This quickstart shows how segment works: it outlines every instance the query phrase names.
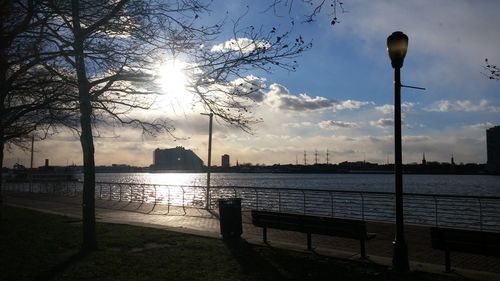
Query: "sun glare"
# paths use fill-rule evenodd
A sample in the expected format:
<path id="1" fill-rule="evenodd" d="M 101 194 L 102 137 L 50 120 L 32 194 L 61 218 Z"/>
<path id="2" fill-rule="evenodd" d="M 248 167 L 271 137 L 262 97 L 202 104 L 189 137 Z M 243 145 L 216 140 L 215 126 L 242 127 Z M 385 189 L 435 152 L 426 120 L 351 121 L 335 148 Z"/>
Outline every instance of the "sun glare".
<path id="1" fill-rule="evenodd" d="M 185 72 L 186 64 L 179 61 L 173 62 L 169 61 L 159 66 L 159 73 L 160 85 L 163 92 L 167 94 L 177 95 L 177 94 L 186 92 L 186 88 L 187 80 Z"/>
<path id="2" fill-rule="evenodd" d="M 191 95 L 186 88 L 189 81 L 186 72 L 187 64 L 178 60 L 173 61 L 168 61 L 162 64 L 158 68 L 158 81 L 162 94 L 159 100 L 159 108 L 164 108 L 172 109 L 172 107 L 181 109 L 186 109 L 191 105 L 189 104 L 192 100 Z"/>

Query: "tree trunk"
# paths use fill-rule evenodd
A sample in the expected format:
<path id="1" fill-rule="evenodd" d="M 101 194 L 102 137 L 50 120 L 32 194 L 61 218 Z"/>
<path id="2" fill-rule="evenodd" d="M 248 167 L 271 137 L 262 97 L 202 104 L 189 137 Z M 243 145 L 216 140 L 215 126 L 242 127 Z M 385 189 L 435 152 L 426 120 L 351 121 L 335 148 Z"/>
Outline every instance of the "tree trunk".
<path id="1" fill-rule="evenodd" d="M 3 218 L 3 189 L 2 191 L 3 185 L 3 169 L 4 149 L 4 144 L 3 139 L 0 135 L 0 220 L 4 219 Z M 3 134 L 3 130 L 1 128 L 0 130 L 2 134 Z"/>
<path id="2" fill-rule="evenodd" d="M 80 140 L 83 154 L 84 172 L 83 194 L 82 203 L 83 236 L 82 251 L 91 251 L 97 249 L 97 243 L 95 225 L 95 171 L 94 148 L 92 129 L 92 109 L 89 82 L 86 75 L 86 69 L 84 53 L 84 40 L 83 33 L 80 27 L 79 16 L 79 4 L 78 0 L 72 0 L 72 9 L 75 41 L 74 45 L 76 70 L 78 83 L 81 131 Z"/>
<path id="3" fill-rule="evenodd" d="M 6 124 L 4 123 L 5 101 L 7 94 L 8 89 L 6 84 L 7 74 L 7 63 L 4 46 L 0 50 L 0 219 L 2 219 L 3 211 L 3 161 L 4 157 L 5 137 L 5 128 Z"/>
<path id="4" fill-rule="evenodd" d="M 85 87 L 79 87 L 80 94 L 81 130 L 80 142 L 82 147 L 84 168 L 83 198 L 82 205 L 83 229 L 83 239 L 82 250 L 85 251 L 93 250 L 97 249 L 97 243 L 95 227 L 95 173 L 94 150 L 91 119 L 91 106 L 88 91 L 86 95 L 81 89 Z"/>

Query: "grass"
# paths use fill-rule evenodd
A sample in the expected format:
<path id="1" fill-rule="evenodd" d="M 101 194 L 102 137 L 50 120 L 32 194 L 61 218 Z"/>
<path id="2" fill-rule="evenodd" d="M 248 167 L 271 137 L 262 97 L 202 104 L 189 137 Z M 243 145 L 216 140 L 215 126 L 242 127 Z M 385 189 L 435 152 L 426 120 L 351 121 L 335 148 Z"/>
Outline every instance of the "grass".
<path id="1" fill-rule="evenodd" d="M 80 254 L 79 249 L 81 241 L 81 222 L 72 218 L 42 213 L 29 210 L 4 206 L 4 215 L 0 223 L 0 280 L 188 280 L 362 280 L 366 281 L 377 280 L 463 280 L 455 277 L 416 272 L 403 275 L 392 272 L 385 267 L 372 264 L 343 260 L 306 253 L 296 252 L 248 244 L 244 241 L 226 242 L 221 240 L 177 233 L 157 229 L 115 224 L 97 223 L 99 250 L 88 254 Z"/>

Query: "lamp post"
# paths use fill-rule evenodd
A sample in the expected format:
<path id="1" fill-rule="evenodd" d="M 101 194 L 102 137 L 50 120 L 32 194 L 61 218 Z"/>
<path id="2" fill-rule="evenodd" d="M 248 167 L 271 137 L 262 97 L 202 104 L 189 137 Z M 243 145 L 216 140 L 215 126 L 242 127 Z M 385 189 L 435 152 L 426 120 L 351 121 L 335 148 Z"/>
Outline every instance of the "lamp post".
<path id="1" fill-rule="evenodd" d="M 395 140 L 395 181 L 396 213 L 396 234 L 393 243 L 393 257 L 392 262 L 393 268 L 397 271 L 405 272 L 409 270 L 408 251 L 404 233 L 403 198 L 402 160 L 401 122 L 401 89 L 400 72 L 408 47 L 408 37 L 400 31 L 396 31 L 387 38 L 387 47 L 392 66 L 394 69 L 394 118 Z"/>
<path id="2" fill-rule="evenodd" d="M 205 113 L 201 113 L 199 114 L 209 116 L 209 133 L 208 150 L 208 154 L 207 175 L 207 180 L 206 201 L 206 209 L 208 210 L 210 207 L 210 182 L 211 162 L 211 158 L 212 138 L 212 131 L 213 113 L 208 113 L 210 114 Z"/>

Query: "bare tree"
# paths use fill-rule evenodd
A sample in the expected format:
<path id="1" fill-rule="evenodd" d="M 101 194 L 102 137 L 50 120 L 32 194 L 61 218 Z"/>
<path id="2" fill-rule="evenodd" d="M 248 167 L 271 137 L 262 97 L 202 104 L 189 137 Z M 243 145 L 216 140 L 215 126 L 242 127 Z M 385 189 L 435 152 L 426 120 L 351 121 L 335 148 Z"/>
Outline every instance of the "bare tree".
<path id="1" fill-rule="evenodd" d="M 307 12 L 303 16 L 303 22 L 309 23 L 315 21 L 318 16 L 322 13 L 326 13 L 329 19 L 332 26 L 340 22 L 339 15 L 345 12 L 344 6 L 344 2 L 340 0 L 277 0 L 273 0 L 269 6 L 268 10 L 273 10 L 275 14 L 279 14 L 282 10 L 288 10 L 289 13 L 292 13 L 294 9 L 297 10 L 303 10 L 296 6 L 301 5 L 307 6 L 307 8 L 303 9 Z"/>
<path id="2" fill-rule="evenodd" d="M 67 100 L 69 104 L 76 104 L 80 115 L 79 130 L 84 164 L 83 203 L 83 241 L 82 250 L 92 250 L 97 248 L 95 228 L 95 194 L 94 129 L 102 122 L 109 124 L 123 124 L 141 128 L 144 132 L 153 134 L 173 130 L 167 120 L 144 120 L 134 115 L 134 111 L 150 109 L 157 91 L 144 85 L 152 82 L 155 62 L 161 59 L 165 52 L 180 53 L 192 59 L 197 78 L 192 88 L 200 97 L 199 101 L 222 119 L 243 128 L 248 128 L 247 116 L 239 113 L 246 111 L 245 99 L 249 98 L 248 91 L 220 91 L 221 87 L 233 86 L 234 79 L 241 77 L 251 68 L 265 69 L 269 65 L 292 69 L 295 62 L 280 63 L 294 57 L 309 46 L 300 38 L 287 44 L 288 32 L 278 35 L 276 29 L 265 32 L 257 32 L 250 29 L 235 30 L 233 41 L 241 42 L 241 35 L 245 35 L 244 41 L 252 47 L 222 48 L 217 52 L 210 46 L 221 32 L 221 22 L 209 27 L 197 24 L 197 20 L 208 8 L 197 0 L 169 1 L 152 0 L 134 1 L 121 0 L 114 1 L 78 0 L 66 1 L 50 0 L 42 11 L 54 16 L 47 28 L 51 45 L 45 48 L 57 50 L 61 56 L 42 65 L 58 79 L 76 87 L 75 96 Z M 229 108 L 236 108 L 236 112 L 229 112 Z"/>
<path id="3" fill-rule="evenodd" d="M 1 0 L 0 5 L 0 110 L 0 167 L 3 167 L 4 150 L 11 145 L 24 146 L 25 142 L 31 138 L 31 134 L 35 131 L 39 131 L 38 137 L 43 138 L 52 130 L 56 115 L 51 114 L 52 109 L 57 101 L 58 95 L 66 91 L 67 86 L 40 66 L 41 62 L 54 58 L 57 54 L 49 50 L 44 50 L 44 27 L 48 18 L 38 13 L 38 2 L 25 0 L 9 1 Z M 2 171 L 0 171 L 0 213 L 2 206 Z"/>
<path id="4" fill-rule="evenodd" d="M 482 68 L 486 71 L 481 73 L 491 80 L 500 80 L 500 68 L 495 65 L 491 64 L 490 63 L 488 59 L 486 57 L 485 62 L 486 65 Z"/>

